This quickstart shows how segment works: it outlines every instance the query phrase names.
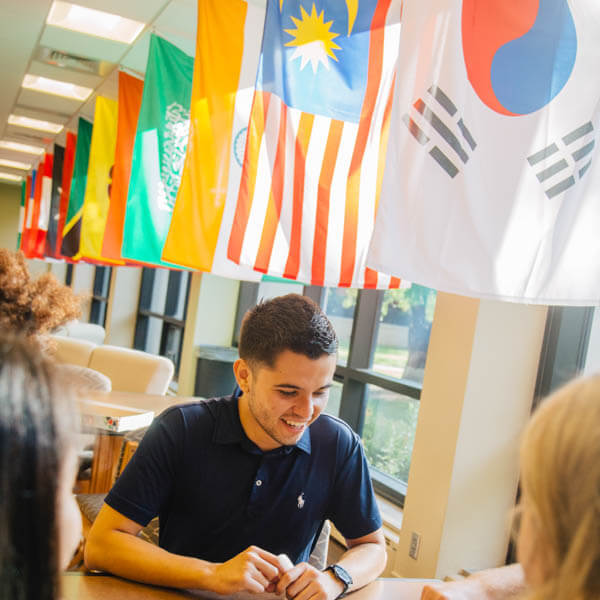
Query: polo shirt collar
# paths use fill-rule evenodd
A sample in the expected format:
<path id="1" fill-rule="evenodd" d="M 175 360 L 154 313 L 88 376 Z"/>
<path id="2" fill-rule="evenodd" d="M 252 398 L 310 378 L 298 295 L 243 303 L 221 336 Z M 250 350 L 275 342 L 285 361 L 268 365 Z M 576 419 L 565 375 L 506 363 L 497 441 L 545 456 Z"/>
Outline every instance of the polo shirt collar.
<path id="1" fill-rule="evenodd" d="M 216 423 L 213 438 L 213 442 L 223 444 L 228 444 L 239 443 L 244 449 L 254 453 L 264 453 L 247 436 L 242 426 L 239 415 L 238 399 L 241 394 L 236 391 L 233 395 L 224 398 L 221 407 L 216 416 Z M 295 447 L 307 454 L 311 454 L 310 427 L 305 430 L 303 434 L 296 444 L 292 446 L 283 446 L 263 454 L 289 454 Z"/>

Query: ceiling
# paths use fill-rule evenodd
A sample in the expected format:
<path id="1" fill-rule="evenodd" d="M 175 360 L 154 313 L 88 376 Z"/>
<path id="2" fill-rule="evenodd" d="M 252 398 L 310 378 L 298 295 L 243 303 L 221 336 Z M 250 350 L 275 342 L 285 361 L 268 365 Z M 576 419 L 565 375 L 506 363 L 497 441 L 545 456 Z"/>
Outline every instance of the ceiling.
<path id="1" fill-rule="evenodd" d="M 0 0 L 2 17 L 0 23 L 0 140 L 19 142 L 51 149 L 54 142 L 64 144 L 66 129 L 76 131 L 78 116 L 93 119 L 96 94 L 104 95 L 117 100 L 117 74 L 120 67 L 140 76 L 145 72 L 150 34 L 154 32 L 170 41 L 190 55 L 194 55 L 196 30 L 196 0 L 71 0 L 75 4 L 108 12 L 139 21 L 145 24 L 144 30 L 131 45 L 82 34 L 47 24 L 46 20 L 53 0 Z M 27 73 L 91 87 L 95 92 L 84 102 L 77 101 L 21 88 L 24 77 Z M 65 128 L 57 136 L 8 124 L 9 114 L 19 115 L 64 124 Z M 36 165 L 40 157 L 0 148 L 0 158 Z M 0 166 L 1 172 L 24 176 L 26 171 Z"/>

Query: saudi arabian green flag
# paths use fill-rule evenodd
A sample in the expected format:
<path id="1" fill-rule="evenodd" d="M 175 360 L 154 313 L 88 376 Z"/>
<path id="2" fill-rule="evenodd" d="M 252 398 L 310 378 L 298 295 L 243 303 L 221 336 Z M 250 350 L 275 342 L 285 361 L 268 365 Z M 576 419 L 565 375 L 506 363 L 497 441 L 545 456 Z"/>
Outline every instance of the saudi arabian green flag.
<path id="1" fill-rule="evenodd" d="M 85 193 L 93 125 L 83 118 L 79 118 L 75 157 L 67 214 L 62 234 L 63 236 L 61 250 L 62 256 L 78 258 L 80 241 L 82 213 Z"/>
<path id="2" fill-rule="evenodd" d="M 194 59 L 173 45 L 157 36 L 152 34 L 141 106 L 134 146 L 126 209 L 121 257 L 146 263 L 167 266 L 177 266 L 161 260 L 162 249 L 168 232 L 182 172 L 189 134 L 192 82 Z"/>

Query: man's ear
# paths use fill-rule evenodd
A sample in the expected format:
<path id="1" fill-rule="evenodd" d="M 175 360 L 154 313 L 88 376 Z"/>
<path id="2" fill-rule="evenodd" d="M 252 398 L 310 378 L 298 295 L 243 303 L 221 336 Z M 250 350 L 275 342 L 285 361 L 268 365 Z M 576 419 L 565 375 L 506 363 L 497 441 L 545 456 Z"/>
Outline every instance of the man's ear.
<path id="1" fill-rule="evenodd" d="M 248 393 L 252 384 L 252 370 L 248 364 L 245 360 L 240 358 L 235 361 L 233 365 L 234 374 L 238 385 L 243 393 Z"/>

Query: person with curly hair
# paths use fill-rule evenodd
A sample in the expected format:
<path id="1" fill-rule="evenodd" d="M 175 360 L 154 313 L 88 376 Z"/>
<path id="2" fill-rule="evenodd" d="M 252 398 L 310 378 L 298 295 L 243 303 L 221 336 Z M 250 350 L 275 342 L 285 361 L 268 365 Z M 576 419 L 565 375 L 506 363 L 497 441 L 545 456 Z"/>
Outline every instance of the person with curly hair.
<path id="1" fill-rule="evenodd" d="M 22 252 L 13 252 L 0 247 L 0 330 L 4 332 L 13 332 L 40 341 L 40 337 L 48 333 L 81 315 L 81 301 L 70 288 L 62 284 L 50 273 L 44 274 L 36 279 L 32 279 Z"/>

